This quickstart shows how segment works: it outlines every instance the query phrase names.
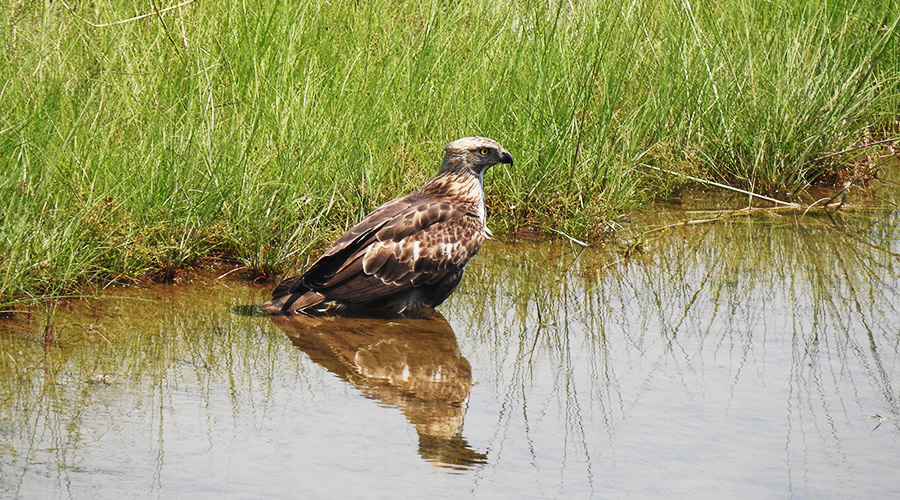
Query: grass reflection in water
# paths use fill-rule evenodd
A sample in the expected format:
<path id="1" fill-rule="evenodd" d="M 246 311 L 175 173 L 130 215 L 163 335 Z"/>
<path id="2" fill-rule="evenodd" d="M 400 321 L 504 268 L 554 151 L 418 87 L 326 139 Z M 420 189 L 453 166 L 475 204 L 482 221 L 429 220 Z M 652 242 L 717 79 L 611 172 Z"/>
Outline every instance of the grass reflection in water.
<path id="1" fill-rule="evenodd" d="M 488 437 L 487 447 L 496 451 L 523 441 L 535 448 L 530 465 L 546 472 L 545 481 L 570 491 L 635 492 L 674 497 L 727 492 L 729 496 L 831 496 L 840 491 L 868 497 L 890 491 L 888 458 L 899 451 L 900 421 L 896 375 L 900 362 L 899 211 L 889 209 L 819 216 L 773 215 L 668 231 L 667 237 L 646 243 L 644 252 L 624 262 L 616 251 L 581 250 L 567 245 L 490 246 L 461 291 L 465 301 L 454 301 L 445 313 L 458 332 L 475 370 L 475 379 L 493 383 L 484 399 L 500 411 L 500 430 Z M 469 430 L 481 424 L 476 411 L 483 403 L 476 389 L 470 408 Z M 470 304 L 484 302 L 483 310 Z"/>

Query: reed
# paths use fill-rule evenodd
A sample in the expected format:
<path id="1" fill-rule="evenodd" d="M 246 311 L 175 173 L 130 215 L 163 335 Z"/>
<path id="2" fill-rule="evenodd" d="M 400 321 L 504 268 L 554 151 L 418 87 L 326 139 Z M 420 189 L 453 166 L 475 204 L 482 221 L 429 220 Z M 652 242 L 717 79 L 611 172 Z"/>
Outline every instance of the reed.
<path id="1" fill-rule="evenodd" d="M 586 240 L 608 231 L 624 211 L 680 191 L 685 180 L 637 166 L 643 164 L 770 194 L 797 193 L 853 158 L 816 158 L 897 132 L 900 103 L 898 15 L 891 2 L 767 2 L 760 0 L 649 2 L 426 1 L 401 5 L 383 0 L 359 2 L 194 2 L 156 14 L 149 4 L 104 0 L 87 4 L 15 2 L 0 9 L 0 193 L 8 202 L 0 211 L 0 302 L 8 308 L 23 300 L 193 265 L 210 256 L 234 258 L 266 275 L 306 263 L 307 253 L 382 202 L 414 189 L 436 172 L 443 143 L 472 133 L 495 138 L 516 155 L 516 167 L 492 169 L 486 183 L 492 226 L 498 233 L 530 225 Z"/>

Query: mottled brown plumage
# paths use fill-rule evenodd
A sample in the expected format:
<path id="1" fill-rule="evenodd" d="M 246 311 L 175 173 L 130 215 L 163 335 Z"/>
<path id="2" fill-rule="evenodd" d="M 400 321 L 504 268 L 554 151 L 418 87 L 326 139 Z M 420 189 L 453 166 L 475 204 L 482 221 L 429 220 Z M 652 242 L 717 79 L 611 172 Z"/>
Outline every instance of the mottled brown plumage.
<path id="1" fill-rule="evenodd" d="M 481 137 L 466 137 L 447 144 L 442 165 L 438 174 L 418 191 L 385 203 L 348 231 L 301 276 L 287 279 L 275 288 L 272 299 L 259 307 L 269 312 L 285 314 L 336 311 L 348 309 L 372 309 L 400 312 L 410 309 L 432 308 L 442 303 L 458 285 L 466 265 L 490 233 L 485 224 L 483 173 L 497 163 L 513 164 L 512 156 L 495 141 Z"/>

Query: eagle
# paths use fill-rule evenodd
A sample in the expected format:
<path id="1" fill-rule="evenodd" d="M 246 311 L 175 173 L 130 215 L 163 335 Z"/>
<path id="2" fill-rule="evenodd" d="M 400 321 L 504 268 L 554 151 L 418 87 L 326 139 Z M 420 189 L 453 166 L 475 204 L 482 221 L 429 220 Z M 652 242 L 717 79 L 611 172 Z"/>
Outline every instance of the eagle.
<path id="1" fill-rule="evenodd" d="M 513 164 L 513 156 L 493 139 L 472 136 L 446 143 L 442 164 L 438 174 L 417 191 L 381 205 L 345 233 L 302 275 L 284 280 L 273 291 L 272 299 L 259 306 L 262 310 L 275 314 L 304 314 L 374 311 L 401 313 L 410 310 L 434 308 L 444 302 L 460 282 L 467 264 L 491 233 L 487 228 L 483 187 L 485 170 L 497 164 Z"/>

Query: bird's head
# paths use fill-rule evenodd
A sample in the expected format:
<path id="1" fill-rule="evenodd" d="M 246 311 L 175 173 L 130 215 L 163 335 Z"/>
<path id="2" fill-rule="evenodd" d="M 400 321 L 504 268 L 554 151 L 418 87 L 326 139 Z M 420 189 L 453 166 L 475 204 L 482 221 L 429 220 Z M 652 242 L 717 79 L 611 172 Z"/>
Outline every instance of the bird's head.
<path id="1" fill-rule="evenodd" d="M 480 178 L 488 168 L 499 163 L 513 164 L 513 156 L 497 142 L 488 138 L 474 136 L 458 139 L 449 143 L 444 148 L 445 153 L 440 173 L 457 172 L 463 172 L 467 170 Z"/>

